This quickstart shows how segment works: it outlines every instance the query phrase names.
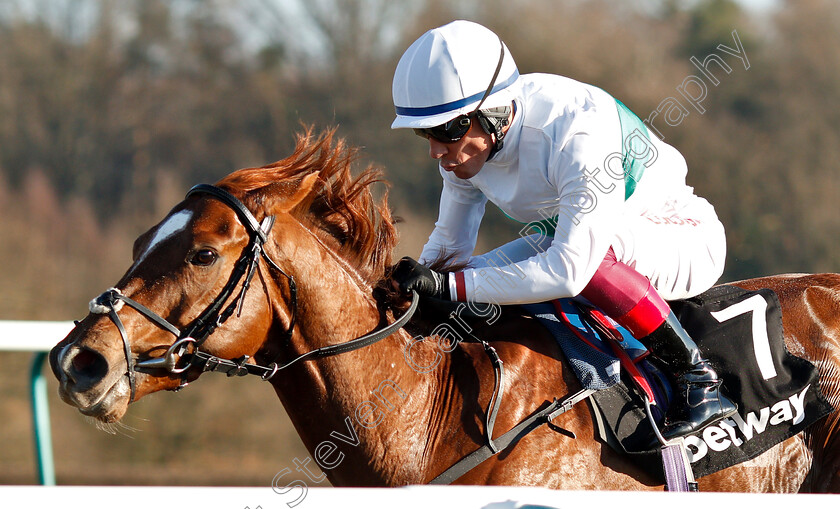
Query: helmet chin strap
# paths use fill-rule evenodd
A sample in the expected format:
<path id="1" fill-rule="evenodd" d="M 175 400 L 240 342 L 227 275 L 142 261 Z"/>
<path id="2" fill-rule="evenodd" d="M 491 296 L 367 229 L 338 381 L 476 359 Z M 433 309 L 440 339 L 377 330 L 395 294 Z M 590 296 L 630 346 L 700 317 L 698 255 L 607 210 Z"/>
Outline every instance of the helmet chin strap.
<path id="1" fill-rule="evenodd" d="M 504 135 L 503 127 L 508 123 L 511 110 L 510 106 L 481 109 L 481 107 L 490 94 L 495 84 L 503 63 L 505 54 L 504 44 L 499 36 L 500 49 L 500 53 L 498 62 L 489 84 L 477 106 L 473 111 L 483 130 L 488 134 L 495 137 L 495 141 L 487 160 L 489 161 L 502 147 Z"/>
<path id="2" fill-rule="evenodd" d="M 503 140 L 506 134 L 505 127 L 510 123 L 511 112 L 515 113 L 515 102 L 512 106 L 494 107 L 476 111 L 476 117 L 483 130 L 494 138 L 494 143 L 487 160 L 491 160 L 495 154 L 502 149 L 504 144 Z"/>

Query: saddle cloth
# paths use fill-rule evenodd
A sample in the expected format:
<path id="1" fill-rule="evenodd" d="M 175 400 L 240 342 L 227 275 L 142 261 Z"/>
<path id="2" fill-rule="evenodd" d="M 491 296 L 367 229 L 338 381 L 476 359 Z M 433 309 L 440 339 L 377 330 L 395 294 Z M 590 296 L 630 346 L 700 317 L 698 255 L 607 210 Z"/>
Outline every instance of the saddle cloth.
<path id="1" fill-rule="evenodd" d="M 831 412 L 832 408 L 820 391 L 817 371 L 813 364 L 788 352 L 783 342 L 781 312 L 777 296 L 770 289 L 751 292 L 732 286 L 719 286 L 691 299 L 672 302 L 671 306 L 685 328 L 721 376 L 725 394 L 738 403 L 738 413 L 687 437 L 688 454 L 694 475 L 698 478 L 753 458 L 804 429 Z M 653 437 L 652 429 L 647 419 L 642 398 L 620 366 L 619 359 L 595 330 L 587 325 L 586 308 L 566 301 L 523 306 L 554 334 L 570 364 L 585 388 L 599 389 L 591 398 L 593 412 L 602 439 L 618 451 L 635 457 L 640 463 L 661 474 L 658 448 L 646 450 Z M 612 325 L 623 337 L 621 344 L 630 360 L 642 373 L 649 371 L 647 381 L 657 398 L 657 406 L 662 408 L 669 383 L 661 376 L 642 345 L 613 321 Z"/>

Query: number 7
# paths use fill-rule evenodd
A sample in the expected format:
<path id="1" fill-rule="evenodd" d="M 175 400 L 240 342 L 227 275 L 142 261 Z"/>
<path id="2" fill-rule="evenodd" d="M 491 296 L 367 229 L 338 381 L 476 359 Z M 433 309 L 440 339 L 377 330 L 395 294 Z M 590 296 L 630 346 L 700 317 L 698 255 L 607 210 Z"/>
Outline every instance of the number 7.
<path id="1" fill-rule="evenodd" d="M 767 329 L 766 316 L 767 302 L 762 295 L 754 295 L 746 300 L 710 314 L 721 323 L 740 315 L 752 312 L 752 331 L 754 351 L 759 369 L 764 379 L 769 380 L 777 375 L 771 353 Z"/>

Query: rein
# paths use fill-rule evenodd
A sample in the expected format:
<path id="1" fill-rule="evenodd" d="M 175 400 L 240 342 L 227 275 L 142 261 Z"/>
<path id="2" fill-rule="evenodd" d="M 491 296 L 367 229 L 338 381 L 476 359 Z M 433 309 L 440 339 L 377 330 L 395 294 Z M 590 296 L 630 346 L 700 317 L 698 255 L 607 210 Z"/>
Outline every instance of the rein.
<path id="1" fill-rule="evenodd" d="M 291 317 L 289 327 L 284 335 L 287 340 L 291 338 L 295 326 L 297 307 L 297 288 L 294 278 L 282 270 L 267 254 L 263 248 L 275 220 L 274 216 L 268 216 L 260 223 L 240 200 L 225 190 L 208 184 L 195 185 L 187 194 L 186 198 L 196 194 L 207 194 L 227 205 L 235 211 L 250 235 L 250 240 L 236 264 L 229 280 L 211 304 L 183 331 L 147 307 L 124 295 L 116 288 L 109 289 L 90 302 L 90 312 L 100 314 L 108 314 L 119 330 L 124 345 L 130 390 L 130 401 L 134 400 L 136 392 L 136 371 L 162 369 L 174 374 L 182 374 L 182 382 L 178 389 L 186 385 L 186 372 L 193 367 L 201 367 L 202 371 L 221 371 L 230 376 L 258 375 L 264 380 L 270 380 L 277 372 L 303 360 L 328 357 L 366 347 L 393 334 L 407 323 L 416 310 L 419 298 L 415 291 L 410 306 L 395 322 L 371 333 L 345 342 L 316 349 L 302 354 L 281 366 L 275 361 L 265 366 L 248 362 L 249 356 L 233 359 L 222 359 L 199 349 L 206 339 L 238 309 L 237 316 L 241 314 L 245 294 L 249 287 L 260 258 L 264 259 L 271 268 L 281 273 L 288 279 L 291 298 Z M 124 304 L 131 307 L 161 328 L 173 334 L 176 339 L 161 357 L 134 362 L 131 353 L 130 340 L 118 313 Z M 232 296 L 241 281 L 241 290 L 228 306 L 224 307 L 225 302 Z M 186 352 L 191 344 L 193 352 Z"/>

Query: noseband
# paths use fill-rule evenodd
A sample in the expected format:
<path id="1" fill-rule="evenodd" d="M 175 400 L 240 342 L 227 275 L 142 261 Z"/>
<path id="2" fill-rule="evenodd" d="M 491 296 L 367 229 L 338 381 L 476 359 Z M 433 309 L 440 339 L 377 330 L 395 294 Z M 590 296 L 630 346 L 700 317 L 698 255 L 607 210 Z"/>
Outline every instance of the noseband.
<path id="1" fill-rule="evenodd" d="M 414 292 L 410 307 L 398 320 L 383 328 L 349 341 L 316 349 L 300 355 L 281 366 L 275 361 L 265 366 L 249 363 L 248 355 L 232 360 L 219 358 L 199 349 L 206 339 L 238 309 L 237 316 L 241 314 L 245 294 L 250 285 L 260 258 L 264 259 L 270 267 L 286 277 L 289 283 L 291 319 L 283 339 L 290 340 L 295 326 L 297 302 L 297 288 L 294 278 L 282 270 L 262 249 L 275 220 L 274 216 L 266 216 L 260 224 L 240 200 L 225 190 L 208 184 L 195 185 L 187 194 L 186 198 L 196 194 L 207 194 L 225 204 L 235 211 L 249 234 L 250 240 L 236 264 L 229 280 L 211 304 L 183 331 L 147 307 L 124 295 L 116 288 L 109 289 L 91 302 L 90 309 L 92 313 L 108 314 L 119 330 L 124 346 L 130 390 L 130 401 L 134 400 L 136 392 L 136 380 L 135 371 L 155 370 L 162 369 L 173 374 L 179 374 L 183 377 L 179 389 L 186 385 L 186 372 L 192 368 L 200 368 L 204 371 L 221 371 L 230 376 L 258 375 L 264 380 L 269 380 L 279 371 L 292 365 L 301 360 L 326 357 L 362 348 L 388 337 L 406 324 L 417 308 L 418 294 Z M 174 335 L 176 339 L 161 357 L 134 362 L 127 332 L 118 314 L 124 303 L 160 327 Z M 223 306 L 236 290 L 241 281 L 241 288 L 238 294 L 228 306 Z M 191 344 L 192 352 L 186 352 Z"/>

